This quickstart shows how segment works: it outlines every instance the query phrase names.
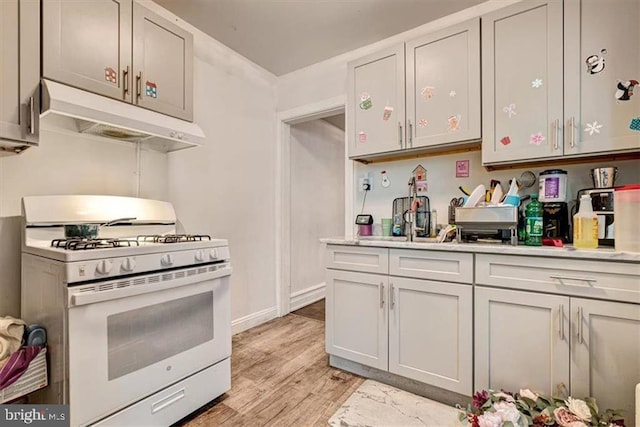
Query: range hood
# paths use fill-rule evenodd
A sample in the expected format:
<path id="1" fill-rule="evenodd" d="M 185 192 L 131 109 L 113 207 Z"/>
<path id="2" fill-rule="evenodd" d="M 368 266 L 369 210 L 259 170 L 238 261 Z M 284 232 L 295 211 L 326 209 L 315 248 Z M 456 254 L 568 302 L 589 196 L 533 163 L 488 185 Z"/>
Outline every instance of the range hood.
<path id="1" fill-rule="evenodd" d="M 200 145 L 204 140 L 205 136 L 200 127 L 195 124 L 116 100 L 81 90 L 52 81 L 42 79 L 42 98 L 40 124 L 44 129 L 62 130 L 98 136 L 115 140 L 131 142 L 142 142 L 145 147 L 158 151 L 169 152 Z"/>

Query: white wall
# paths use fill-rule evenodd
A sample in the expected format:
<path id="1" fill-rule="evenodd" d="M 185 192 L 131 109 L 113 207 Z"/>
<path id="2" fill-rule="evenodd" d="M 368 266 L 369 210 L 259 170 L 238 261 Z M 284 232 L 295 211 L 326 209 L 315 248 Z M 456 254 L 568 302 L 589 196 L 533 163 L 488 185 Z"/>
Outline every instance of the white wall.
<path id="1" fill-rule="evenodd" d="M 203 130 L 207 138 L 202 147 L 170 154 L 168 165 L 168 199 L 174 204 L 183 232 L 201 233 L 229 240 L 233 269 L 231 281 L 233 329 L 237 332 L 276 316 L 275 251 L 275 218 L 276 106 L 275 77 L 215 40 L 181 20 L 154 3 L 145 3 L 149 8 L 181 25 L 194 34 L 194 120 Z"/>
<path id="2" fill-rule="evenodd" d="M 551 167 L 519 168 L 488 172 L 481 164 L 481 153 L 478 151 L 465 154 L 455 154 L 364 165 L 356 162 L 353 174 L 358 177 L 366 173 L 371 173 L 374 181 L 373 188 L 367 195 L 364 212 L 374 215 L 374 221 L 379 225 L 381 217 L 390 218 L 392 214 L 392 203 L 395 197 L 408 197 L 408 181 L 414 168 L 419 164 L 427 169 L 428 190 L 425 194 L 429 199 L 431 209 L 437 210 L 437 224 L 448 224 L 448 206 L 451 198 L 463 196 L 458 187 L 462 186 L 472 190 L 479 184 L 484 184 L 489 189 L 491 179 L 499 179 L 506 194 L 510 178 L 514 177 L 519 178 L 522 172 L 529 170 L 538 176 L 544 169 L 565 169 L 568 173 L 567 201 L 575 199 L 578 190 L 593 187 L 589 172 L 590 168 L 608 166 L 618 166 L 618 176 L 616 185 L 621 185 L 640 182 L 640 171 L 635 160 L 620 161 L 613 163 L 592 163 Z M 455 178 L 456 160 L 470 160 L 470 172 L 468 178 Z M 354 184 L 353 192 L 355 209 L 360 212 L 364 193 L 357 191 Z M 381 181 L 383 169 L 387 174 L 391 183 L 388 188 L 382 188 Z M 530 194 L 539 190 L 537 180 L 535 186 L 523 190 L 522 195 Z"/>
<path id="3" fill-rule="evenodd" d="M 137 187 L 136 164 L 136 146 L 130 143 L 106 142 L 93 137 L 41 130 L 40 147 L 31 148 L 16 156 L 0 157 L 0 316 L 7 315 L 19 316 L 20 303 L 21 201 L 22 196 L 60 194 L 102 194 L 128 196 L 135 196 Z M 167 199 L 167 154 L 150 151 L 141 151 L 140 197 L 162 199 Z"/>
<path id="4" fill-rule="evenodd" d="M 290 232 L 291 270 L 291 309 L 294 310 L 313 301 L 315 295 L 322 297 L 324 289 L 315 289 L 324 283 L 325 273 L 323 258 L 323 246 L 318 239 L 323 237 L 344 235 L 344 131 L 323 120 L 315 120 L 291 126 L 290 134 L 291 224 Z"/>

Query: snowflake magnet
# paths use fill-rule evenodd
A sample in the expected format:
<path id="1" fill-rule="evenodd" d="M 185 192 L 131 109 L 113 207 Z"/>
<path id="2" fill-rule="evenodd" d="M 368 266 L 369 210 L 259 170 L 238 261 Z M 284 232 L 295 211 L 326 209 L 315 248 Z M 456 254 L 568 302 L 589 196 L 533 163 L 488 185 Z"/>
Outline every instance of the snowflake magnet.
<path id="1" fill-rule="evenodd" d="M 529 142 L 530 144 L 538 146 L 542 144 L 545 140 L 545 138 L 543 134 L 539 132 L 538 133 L 530 135 L 530 138 Z"/>
<path id="2" fill-rule="evenodd" d="M 428 121 L 425 119 L 420 119 L 418 123 L 419 127 L 423 128 L 427 126 L 428 125 Z"/>
<path id="3" fill-rule="evenodd" d="M 537 79 L 531 81 L 531 87 L 534 88 L 538 89 L 539 88 L 543 85 L 543 83 L 542 79 L 538 78 L 535 78 Z"/>
<path id="4" fill-rule="evenodd" d="M 509 118 L 517 114 L 515 110 L 516 109 L 516 105 L 512 103 L 507 106 L 506 105 L 503 109 L 503 112 L 507 113 Z"/>
<path id="5" fill-rule="evenodd" d="M 586 133 L 588 132 L 591 137 L 594 133 L 600 134 L 600 129 L 604 126 L 595 121 L 592 123 L 587 123 L 585 128 L 584 131 Z"/>

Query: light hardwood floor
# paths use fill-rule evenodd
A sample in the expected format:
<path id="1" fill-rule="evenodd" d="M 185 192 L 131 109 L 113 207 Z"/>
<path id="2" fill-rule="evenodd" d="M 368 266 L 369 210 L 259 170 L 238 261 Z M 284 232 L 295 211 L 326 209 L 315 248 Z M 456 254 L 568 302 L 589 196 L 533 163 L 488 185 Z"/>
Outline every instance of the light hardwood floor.
<path id="1" fill-rule="evenodd" d="M 179 422 L 175 426 L 325 426 L 332 415 L 364 380 L 358 376 L 330 367 L 324 348 L 324 300 L 317 303 L 234 336 L 232 343 L 232 389 L 197 412 Z"/>

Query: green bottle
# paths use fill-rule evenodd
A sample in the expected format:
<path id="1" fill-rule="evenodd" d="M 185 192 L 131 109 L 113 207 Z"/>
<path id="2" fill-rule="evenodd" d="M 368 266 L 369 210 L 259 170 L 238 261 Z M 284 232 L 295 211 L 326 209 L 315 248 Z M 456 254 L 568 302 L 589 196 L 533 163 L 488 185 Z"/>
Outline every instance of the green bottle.
<path id="1" fill-rule="evenodd" d="M 525 245 L 532 246 L 542 246 L 543 226 L 543 212 L 542 203 L 538 202 L 538 194 L 531 194 L 531 201 L 527 206 L 525 210 L 525 228 L 526 234 L 525 241 Z"/>

